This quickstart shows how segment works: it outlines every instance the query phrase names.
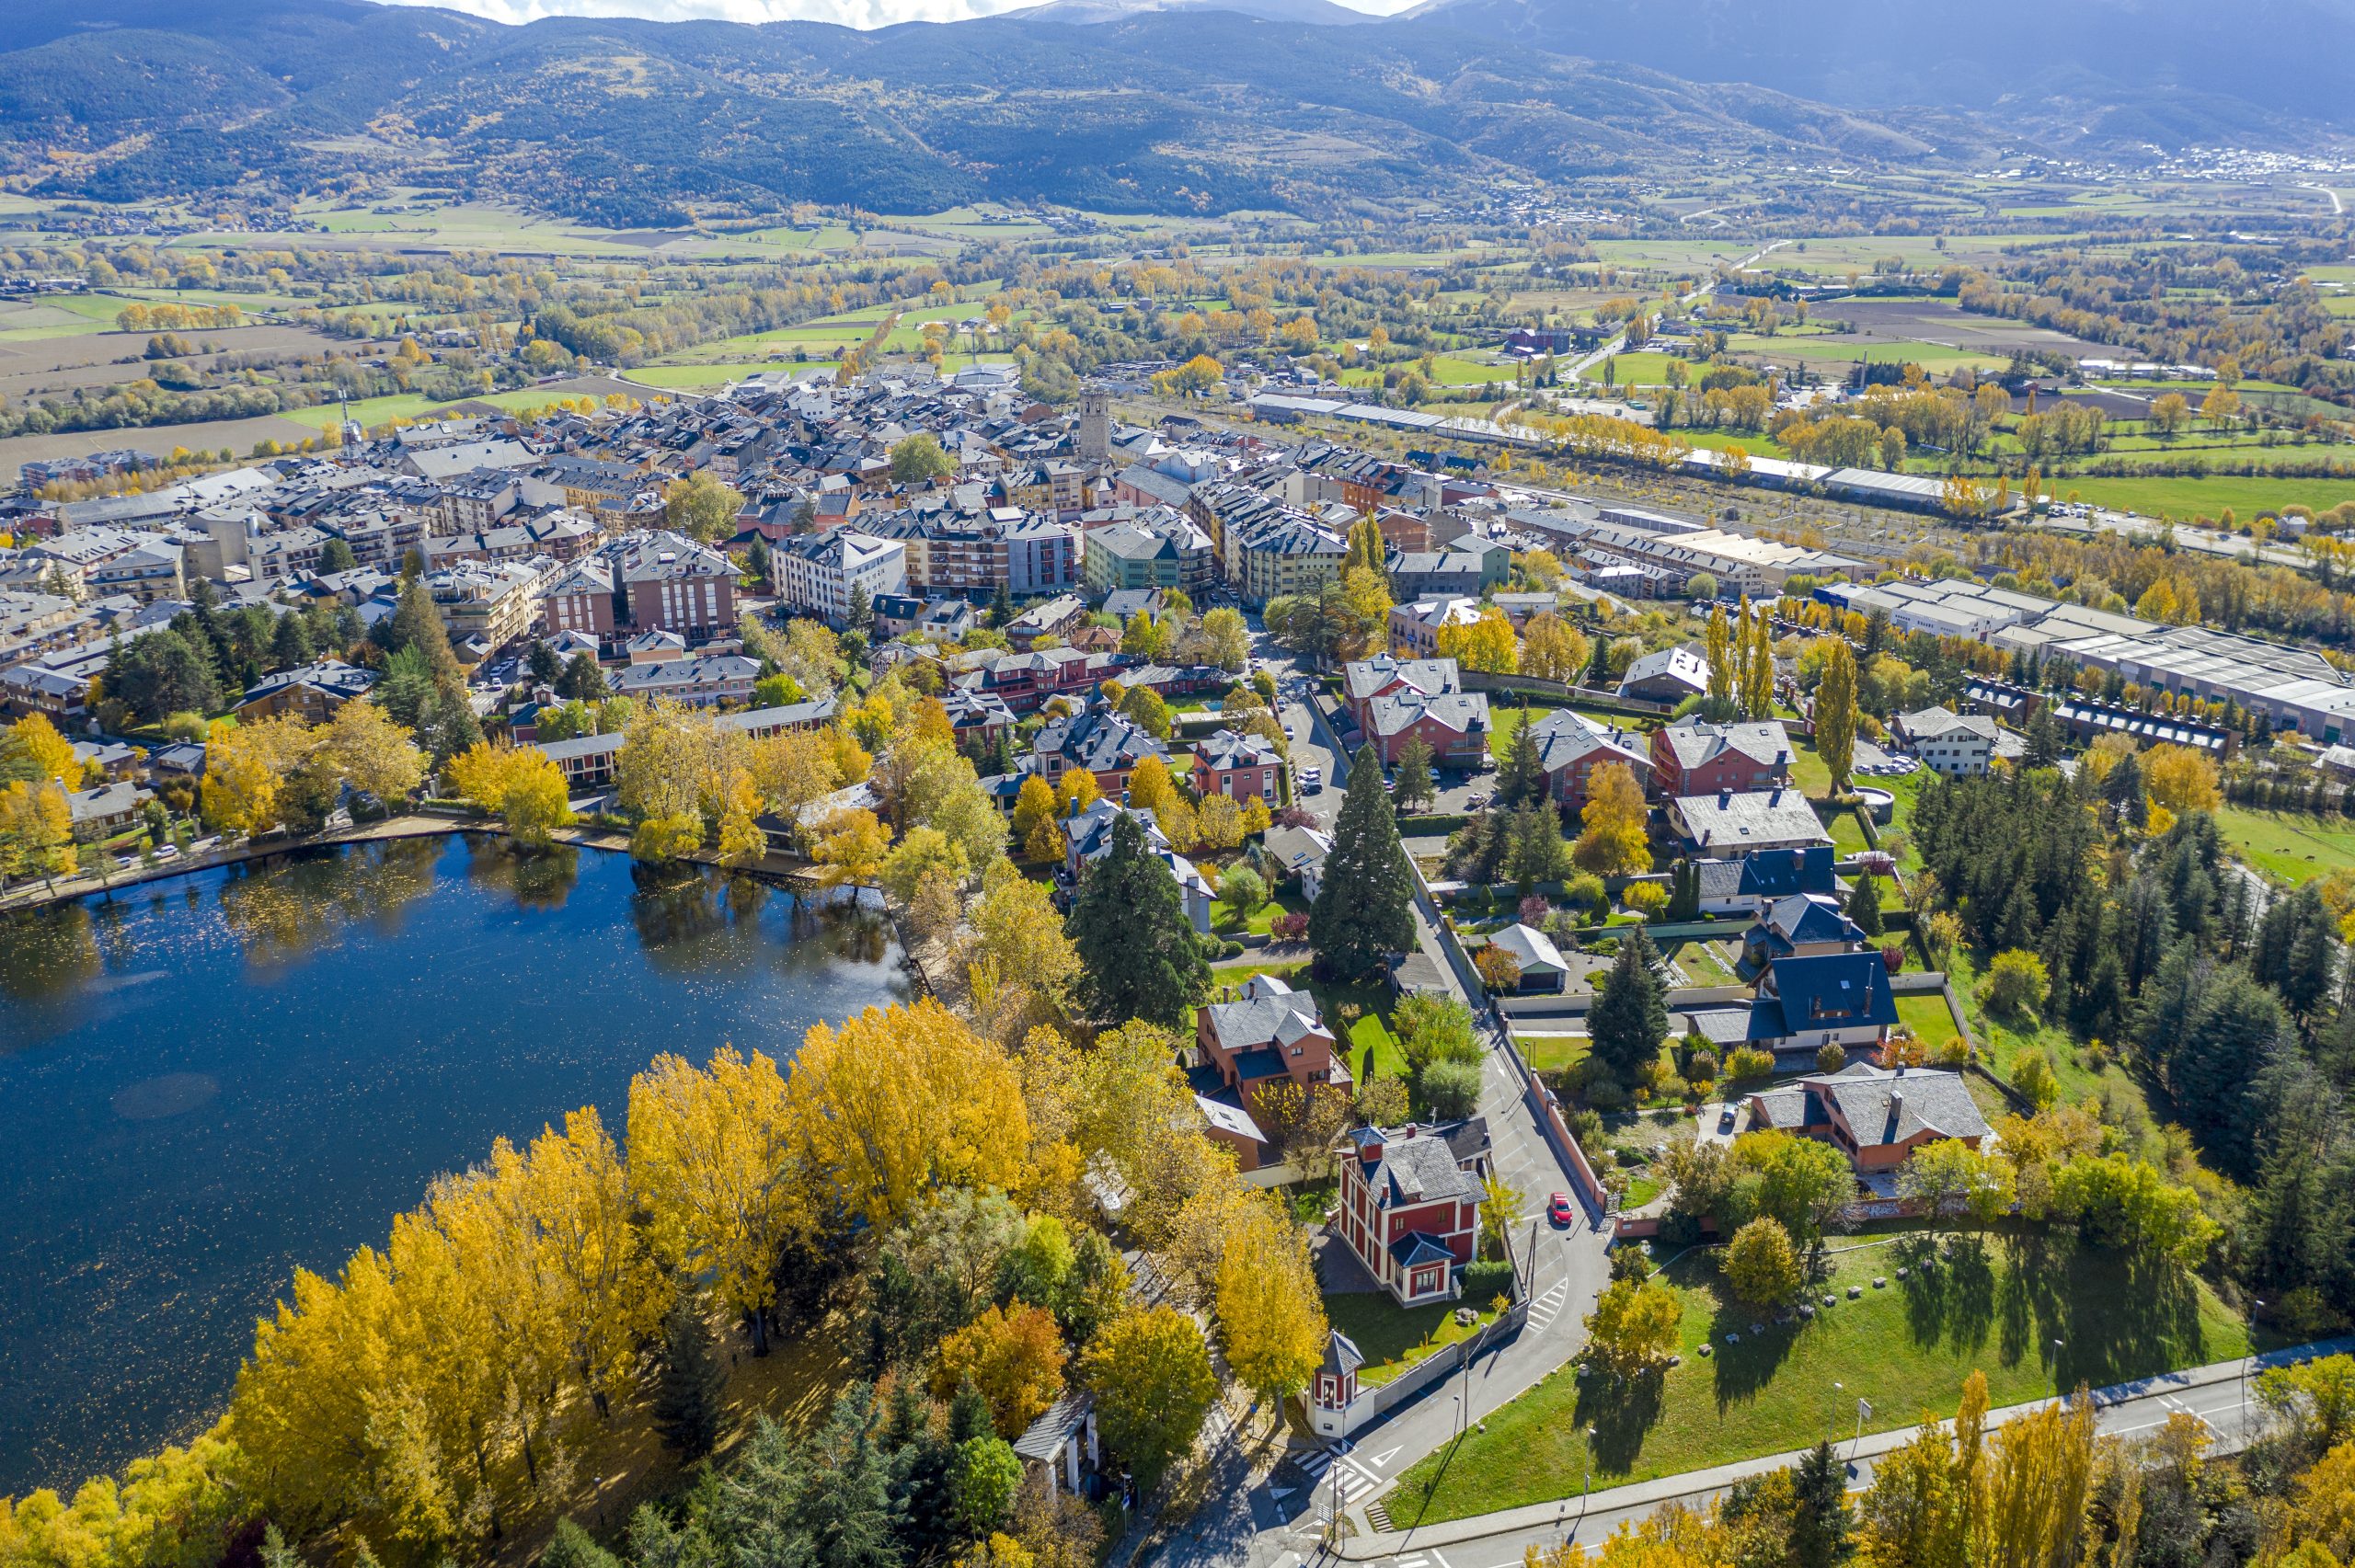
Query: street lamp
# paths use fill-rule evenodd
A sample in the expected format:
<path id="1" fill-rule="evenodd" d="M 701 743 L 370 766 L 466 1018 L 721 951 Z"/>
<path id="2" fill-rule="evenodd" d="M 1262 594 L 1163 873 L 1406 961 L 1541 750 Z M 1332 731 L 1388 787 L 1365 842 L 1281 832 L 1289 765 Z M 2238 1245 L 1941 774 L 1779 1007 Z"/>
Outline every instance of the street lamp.
<path id="1" fill-rule="evenodd" d="M 1585 1478 L 1582 1493 L 1580 1519 L 1581 1523 L 1586 1516 L 1591 1488 L 1592 1446 L 1597 1428 L 1591 1424 L 1585 1429 L 1586 1447 L 1585 1460 Z"/>

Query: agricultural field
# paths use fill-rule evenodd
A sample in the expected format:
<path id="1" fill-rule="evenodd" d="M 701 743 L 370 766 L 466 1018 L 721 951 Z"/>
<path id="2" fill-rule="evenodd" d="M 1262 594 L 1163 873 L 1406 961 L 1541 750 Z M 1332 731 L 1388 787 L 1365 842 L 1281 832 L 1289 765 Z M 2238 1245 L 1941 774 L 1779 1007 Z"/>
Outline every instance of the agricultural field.
<path id="1" fill-rule="evenodd" d="M 0 396 L 19 404 L 45 393 L 66 393 L 129 382 L 146 374 L 146 335 L 111 331 L 113 315 L 123 302 L 108 299 L 107 320 L 88 322 L 88 330 L 15 338 L 0 332 Z M 181 335 L 206 351 L 189 357 L 192 366 L 212 364 L 215 350 L 229 354 L 263 353 L 315 355 L 328 350 L 350 351 L 357 347 L 298 326 L 258 326 L 233 328 L 194 329 Z M 98 296 L 82 296 L 85 303 Z"/>

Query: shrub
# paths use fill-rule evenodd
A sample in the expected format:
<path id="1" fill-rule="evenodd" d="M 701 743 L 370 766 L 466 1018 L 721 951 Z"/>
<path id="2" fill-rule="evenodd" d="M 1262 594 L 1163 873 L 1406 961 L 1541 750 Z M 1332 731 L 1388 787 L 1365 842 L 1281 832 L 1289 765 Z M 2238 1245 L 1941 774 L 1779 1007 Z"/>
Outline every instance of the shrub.
<path id="1" fill-rule="evenodd" d="M 1566 899 L 1573 909 L 1581 908 L 1607 912 L 1607 893 L 1603 878 L 1591 873 L 1581 873 L 1569 880 L 1566 886 Z"/>
<path id="2" fill-rule="evenodd" d="M 1246 865 L 1239 864 L 1229 868 L 1219 882 L 1220 898 L 1239 917 L 1246 920 L 1266 903 L 1269 895 L 1266 880 Z"/>
<path id="3" fill-rule="evenodd" d="M 1847 1054 L 1844 1047 L 1836 1042 L 1827 1042 L 1816 1054 L 1815 1062 L 1819 1073 L 1831 1074 L 1840 1072 L 1847 1063 Z"/>
<path id="4" fill-rule="evenodd" d="M 1719 1263 L 1729 1282 L 1742 1300 L 1758 1307 L 1776 1306 L 1795 1293 L 1803 1281 L 1797 1253 L 1788 1231 L 1777 1219 L 1762 1216 L 1743 1225 L 1729 1242 Z"/>
<path id="5" fill-rule="evenodd" d="M 1599 1112 L 1615 1112 L 1627 1108 L 1631 1102 L 1631 1097 L 1626 1088 L 1613 1078 L 1597 1074 L 1585 1086 L 1585 1097 L 1589 1106 Z"/>
<path id="6" fill-rule="evenodd" d="M 1689 1082 L 1698 1083 L 1716 1079 L 1720 1070 L 1720 1064 L 1715 1053 L 1705 1047 L 1694 1049 L 1689 1056 L 1683 1074 Z"/>
<path id="7" fill-rule="evenodd" d="M 1271 935 L 1276 941 L 1284 942 L 1305 941 L 1310 918 L 1306 912 L 1288 912 L 1274 917 L 1270 923 Z"/>
<path id="8" fill-rule="evenodd" d="M 1658 916 L 1667 906 L 1670 895 L 1666 887 L 1657 883 L 1647 882 L 1631 885 L 1623 895 L 1623 900 L 1630 910 L 1645 916 L 1648 920 Z"/>
<path id="9" fill-rule="evenodd" d="M 1901 946 L 1892 944 L 1882 947 L 1880 953 L 1886 972 L 1893 976 L 1902 970 L 1904 956 Z"/>
<path id="10" fill-rule="evenodd" d="M 2039 1112 L 2051 1107 L 2058 1100 L 2059 1087 L 2051 1061 L 2042 1050 L 2031 1047 L 2021 1051 L 2014 1062 L 2011 1075 L 2013 1086 L 2032 1103 Z"/>
<path id="11" fill-rule="evenodd" d="M 2012 1019 L 2029 1018 L 2044 1006 L 2051 990 L 2050 977 L 2039 956 L 2015 948 L 1994 956 L 1979 987 L 1979 998 L 1991 1013 Z"/>
<path id="12" fill-rule="evenodd" d="M 1726 1076 L 1732 1081 L 1769 1076 L 1775 1067 L 1773 1053 L 1755 1047 L 1744 1046 L 1732 1050 L 1725 1064 Z"/>
<path id="13" fill-rule="evenodd" d="M 1548 899 L 1542 895 L 1533 893 L 1521 899 L 1517 909 L 1518 917 L 1522 922 L 1536 927 L 1542 927 L 1553 910 Z"/>
<path id="14" fill-rule="evenodd" d="M 1605 936 L 1586 944 L 1587 952 L 1598 956 L 1614 956 L 1617 954 L 1620 944 L 1617 937 Z"/>
<path id="15" fill-rule="evenodd" d="M 1435 1061 L 1423 1071 L 1419 1083 L 1428 1113 L 1435 1119 L 1451 1120 L 1469 1116 L 1476 1109 L 1481 1087 L 1481 1070 L 1477 1065 L 1458 1061 Z"/>
<path id="16" fill-rule="evenodd" d="M 165 737 L 173 741 L 194 743 L 203 743 L 209 737 L 209 724 L 202 715 L 190 711 L 178 711 L 167 715 L 161 722 L 160 727 Z"/>

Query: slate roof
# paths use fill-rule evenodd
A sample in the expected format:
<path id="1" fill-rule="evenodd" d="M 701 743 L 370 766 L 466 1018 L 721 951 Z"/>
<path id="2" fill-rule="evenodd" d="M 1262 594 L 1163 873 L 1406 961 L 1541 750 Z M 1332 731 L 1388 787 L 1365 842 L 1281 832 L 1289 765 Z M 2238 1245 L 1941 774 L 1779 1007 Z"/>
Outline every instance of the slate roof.
<path id="1" fill-rule="evenodd" d="M 1294 991 L 1273 976 L 1257 976 L 1245 988 L 1240 1001 L 1210 1004 L 1203 1009 L 1214 1036 L 1228 1051 L 1261 1045 L 1288 1046 L 1311 1035 L 1332 1038 L 1322 1024 L 1319 1007 L 1313 994 Z"/>
<path id="2" fill-rule="evenodd" d="M 1763 851 L 1739 861 L 1738 893 L 1745 897 L 1777 898 L 1797 894 L 1833 894 L 1837 889 L 1833 847 L 1828 843 L 1794 850 L 1781 849 Z M 1711 872 L 1711 862 L 1702 863 L 1706 890 Z"/>
<path id="3" fill-rule="evenodd" d="M 1420 1231 L 1412 1231 L 1391 1242 L 1387 1250 L 1403 1269 L 1437 1263 L 1443 1263 L 1453 1265 L 1454 1262 L 1453 1253 L 1434 1237 Z"/>
<path id="4" fill-rule="evenodd" d="M 329 658 L 280 671 L 267 676 L 247 690 L 238 705 L 242 706 L 294 687 L 310 687 L 339 701 L 364 695 L 378 681 L 374 672 Z"/>
<path id="5" fill-rule="evenodd" d="M 1461 678 L 1456 663 L 1453 658 L 1399 659 L 1386 653 L 1367 660 L 1349 662 L 1344 669 L 1344 692 L 1350 701 L 1366 700 L 1398 680 L 1425 692 L 1435 695 L 1461 692 Z"/>
<path id="6" fill-rule="evenodd" d="M 1364 1365 L 1364 1357 L 1354 1343 L 1337 1330 L 1329 1330 L 1324 1359 L 1320 1365 L 1320 1370 L 1338 1376 L 1345 1376 L 1357 1370 Z"/>
<path id="7" fill-rule="evenodd" d="M 1681 767 L 1689 770 L 1707 763 L 1730 750 L 1765 766 L 1788 765 L 1794 758 L 1789 736 L 1781 725 L 1770 722 L 1714 724 L 1691 715 L 1658 731 Z"/>
<path id="8" fill-rule="evenodd" d="M 1402 733 L 1427 717 L 1457 734 L 1484 733 L 1489 726 L 1489 708 L 1487 694 L 1453 692 L 1430 695 L 1417 689 L 1373 699 L 1368 711 L 1369 728 L 1374 735 L 1388 736 Z"/>
<path id="9" fill-rule="evenodd" d="M 1997 737 L 1999 727 L 1993 718 L 1977 715 L 1959 715 L 1942 706 L 1934 707 L 1898 715 L 1897 723 L 1900 732 L 1911 738 L 1924 739 L 1939 738 L 1957 733 L 1965 733 L 1978 739 L 1992 743 Z"/>
<path id="10" fill-rule="evenodd" d="M 1762 991 L 1779 1002 L 1788 1033 L 1815 1029 L 1841 1029 L 1894 1025 L 1899 1021 L 1885 966 L 1878 952 L 1861 951 L 1778 958 L 1771 965 Z"/>
<path id="11" fill-rule="evenodd" d="M 1789 946 L 1835 941 L 1856 943 L 1864 941 L 1864 933 L 1844 916 L 1835 898 L 1826 895 L 1796 894 L 1776 899 L 1758 923 L 1767 934 Z"/>
<path id="12" fill-rule="evenodd" d="M 1713 795 L 1679 796 L 1673 807 L 1691 840 L 1705 852 L 1740 852 L 1751 846 L 1803 846 L 1813 841 L 1830 846 L 1830 836 L 1804 795 L 1795 786 L 1759 791 L 1721 791 Z"/>
<path id="13" fill-rule="evenodd" d="M 1959 1075 L 1944 1070 L 1903 1069 L 1885 1070 L 1856 1062 L 1836 1074 L 1808 1077 L 1752 1097 L 1754 1121 L 1773 1129 L 1798 1132 L 1832 1127 L 1833 1106 L 1861 1147 L 1898 1144 L 1925 1132 L 1936 1138 L 1984 1138 L 1991 1130 Z"/>
<path id="14" fill-rule="evenodd" d="M 1276 761 L 1275 751 L 1264 738 L 1255 734 L 1241 734 L 1223 728 L 1214 732 L 1208 739 L 1194 743 L 1196 754 L 1204 764 L 1214 772 L 1249 766 L 1271 765 Z"/>
<path id="15" fill-rule="evenodd" d="M 1556 944 L 1541 931 L 1522 923 L 1516 923 L 1492 934 L 1489 939 L 1491 944 L 1512 956 L 1524 975 L 1539 968 L 1558 973 L 1566 970 L 1566 964 Z"/>
<path id="16" fill-rule="evenodd" d="M 1479 1202 L 1484 1192 L 1476 1177 L 1460 1168 L 1459 1160 L 1469 1157 L 1452 1147 L 1449 1139 L 1432 1132 L 1408 1137 L 1406 1128 L 1384 1133 L 1367 1127 L 1351 1135 L 1361 1150 L 1360 1162 L 1372 1165 L 1363 1174 L 1379 1207 L 1405 1207 L 1447 1200 Z M 1362 1150 L 1378 1139 L 1383 1150 L 1378 1159 L 1369 1160 Z M 1485 1142 L 1485 1121 L 1478 1129 Z"/>
<path id="17" fill-rule="evenodd" d="M 1068 766 L 1083 766 L 1095 773 L 1132 769 L 1149 756 L 1168 757 L 1167 748 L 1146 731 L 1102 709 L 1091 709 L 1084 714 L 1051 718 L 1035 736 L 1032 748 L 1034 757 L 1061 756 Z"/>
<path id="18" fill-rule="evenodd" d="M 1706 691 L 1707 669 L 1705 661 L 1689 648 L 1678 647 L 1641 657 L 1633 662 L 1619 683 L 1619 691 L 1660 679 L 1671 679 L 1695 692 Z"/>

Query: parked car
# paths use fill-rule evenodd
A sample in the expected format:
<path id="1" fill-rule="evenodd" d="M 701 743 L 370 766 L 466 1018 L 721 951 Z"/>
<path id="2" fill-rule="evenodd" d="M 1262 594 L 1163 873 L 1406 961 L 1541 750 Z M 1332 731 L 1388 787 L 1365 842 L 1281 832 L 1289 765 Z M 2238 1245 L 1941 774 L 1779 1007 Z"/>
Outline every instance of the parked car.
<path id="1" fill-rule="evenodd" d="M 1570 1198 L 1567 1192 L 1557 1191 L 1551 1195 L 1546 1210 L 1548 1220 L 1557 1226 L 1568 1226 L 1573 1222 L 1574 1211 Z"/>
<path id="2" fill-rule="evenodd" d="M 1727 1105 L 1722 1111 L 1717 1129 L 1720 1134 L 1730 1134 L 1734 1129 L 1737 1119 L 1737 1112 L 1734 1106 Z"/>
<path id="3" fill-rule="evenodd" d="M 1468 808 L 1476 809 L 1486 807 L 1491 798 L 1488 792 L 1476 792 L 1467 796 L 1466 805 Z"/>
<path id="4" fill-rule="evenodd" d="M 1303 769 L 1299 776 L 1299 784 L 1303 792 L 1312 794 L 1320 792 L 1323 786 L 1321 769 L 1315 767 Z"/>

